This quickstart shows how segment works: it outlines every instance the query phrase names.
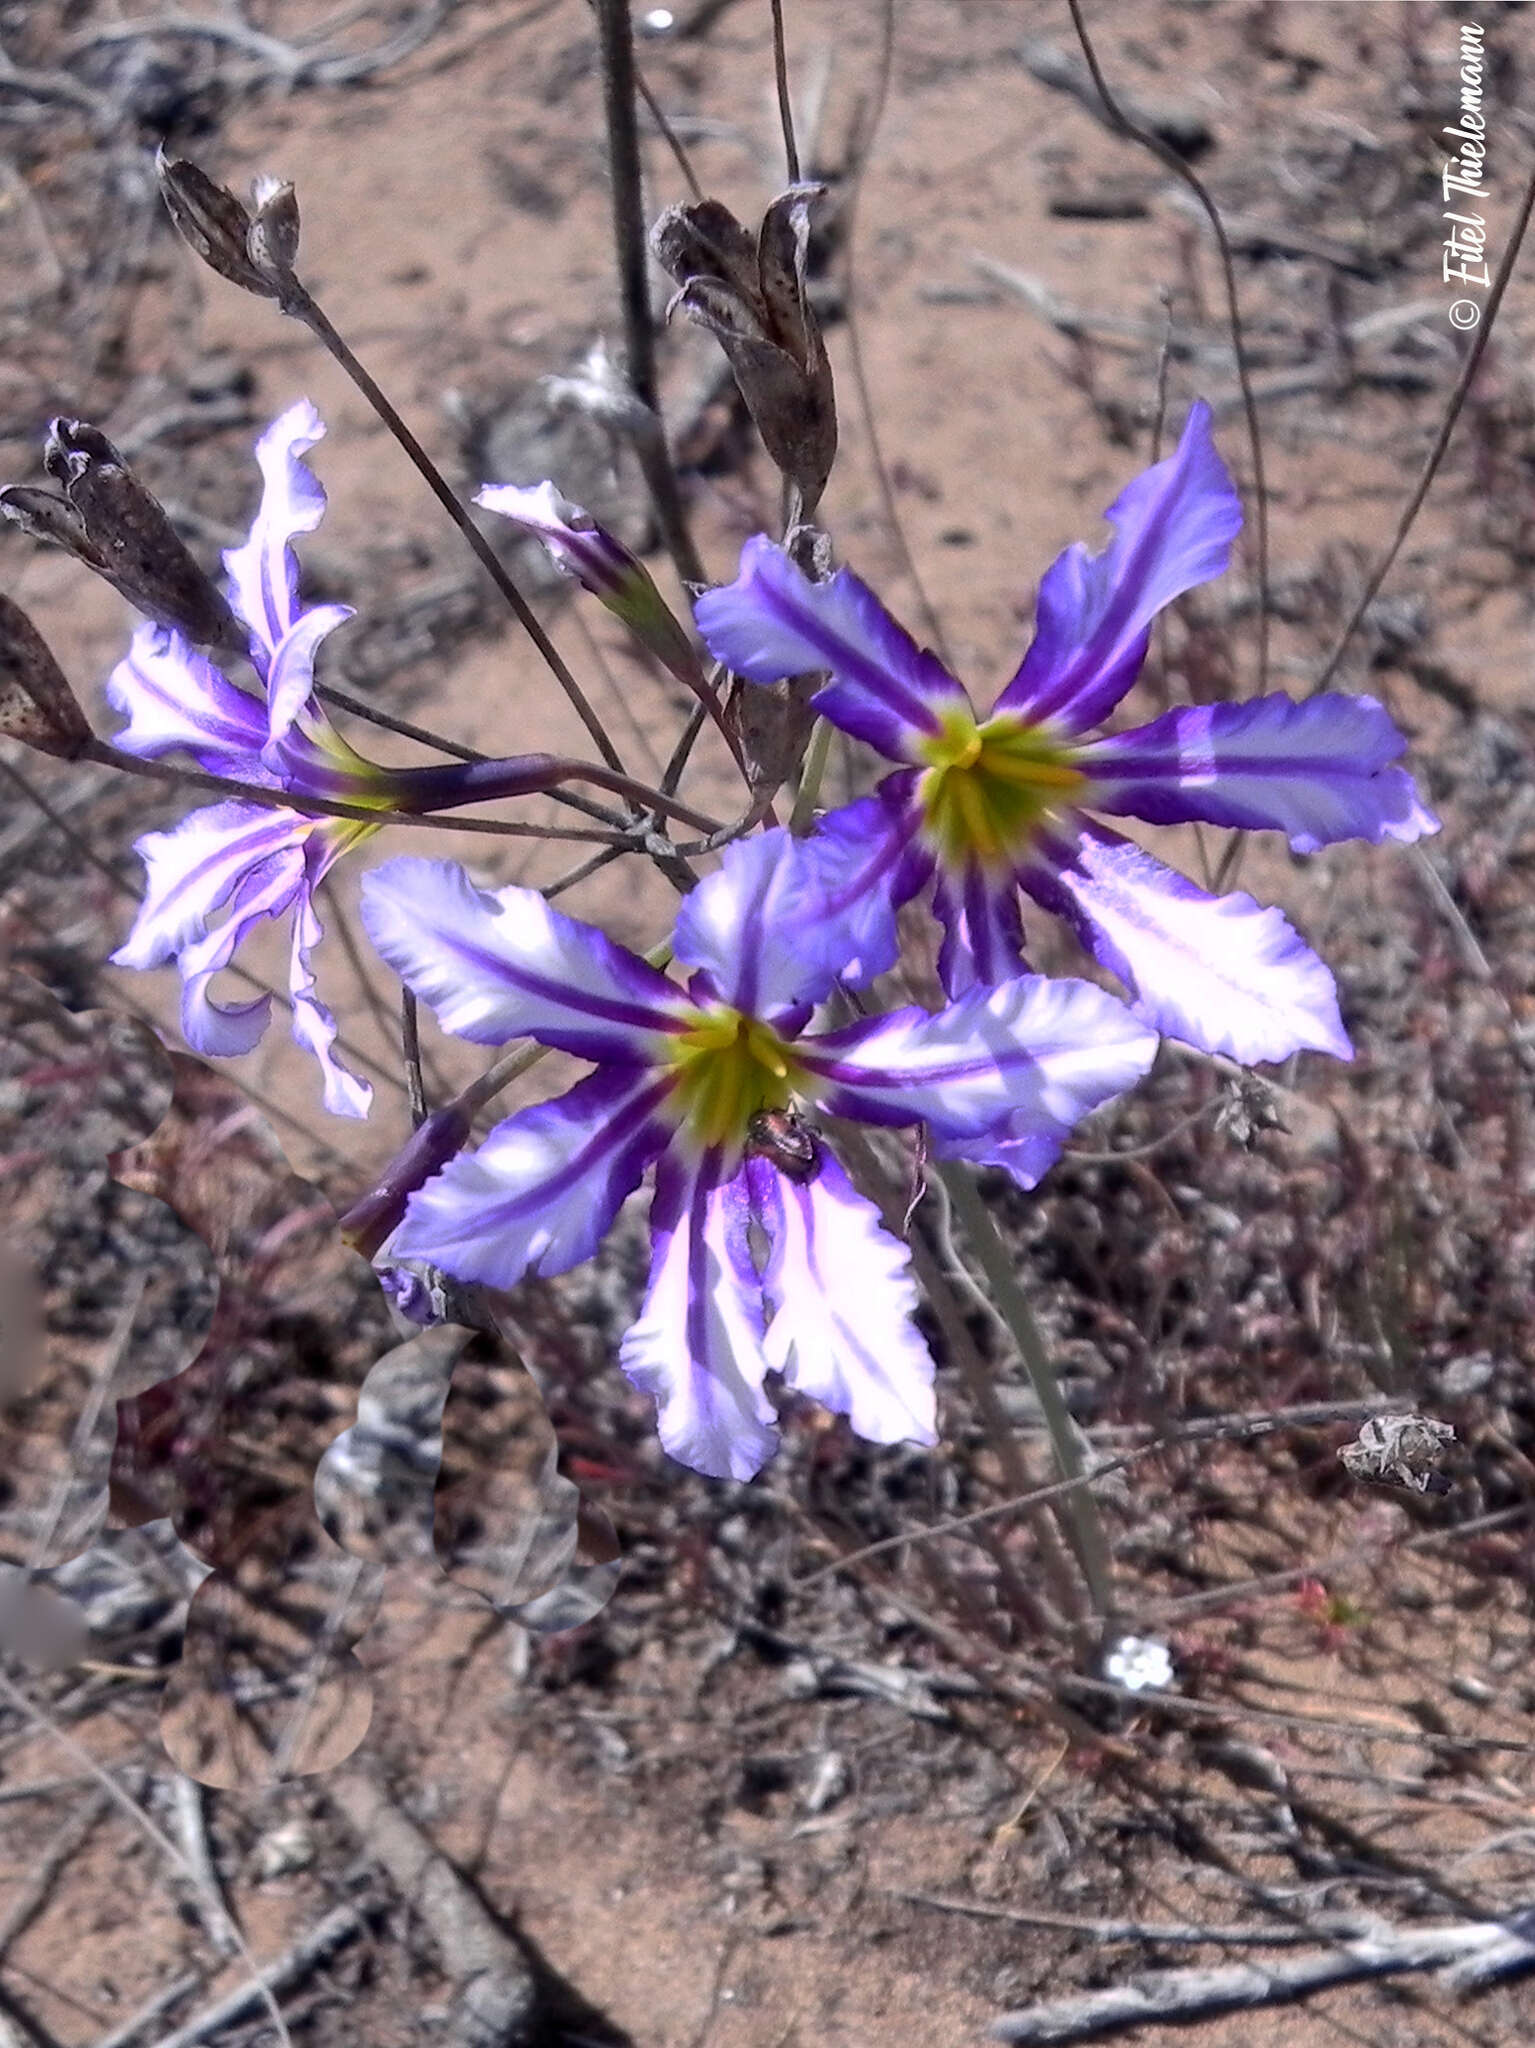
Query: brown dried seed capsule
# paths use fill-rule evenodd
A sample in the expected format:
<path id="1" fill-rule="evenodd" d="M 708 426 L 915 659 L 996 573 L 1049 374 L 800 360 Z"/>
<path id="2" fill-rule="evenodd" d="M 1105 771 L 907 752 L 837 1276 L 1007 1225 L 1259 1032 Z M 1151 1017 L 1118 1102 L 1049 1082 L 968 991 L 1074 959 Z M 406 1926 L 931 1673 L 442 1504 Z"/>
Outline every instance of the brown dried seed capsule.
<path id="1" fill-rule="evenodd" d="M 162 147 L 156 158 L 156 170 L 162 194 L 174 224 L 191 249 L 206 263 L 231 282 L 264 297 L 278 297 L 278 284 L 254 264 L 247 243 L 253 220 L 248 207 L 189 160 L 168 158 Z"/>
<path id="2" fill-rule="evenodd" d="M 143 486 L 105 435 L 88 422 L 61 418 L 51 421 L 42 461 L 49 475 L 63 486 L 64 497 L 36 487 L 16 486 L 0 492 L 0 513 L 29 533 L 65 548 L 151 619 L 177 628 L 196 644 L 244 647 L 244 639 L 223 596 L 187 550 L 157 499 Z"/>
<path id="3" fill-rule="evenodd" d="M 0 734 L 61 759 L 78 759 L 94 740 L 93 730 L 45 641 L 25 613 L 8 598 L 0 594 Z"/>
<path id="4" fill-rule="evenodd" d="M 805 517 L 821 498 L 837 449 L 837 423 L 832 377 L 816 315 L 810 304 L 806 273 L 810 208 L 826 187 L 802 183 L 790 188 L 769 205 L 755 243 L 729 210 L 713 199 L 666 209 L 651 232 L 652 252 L 680 287 L 671 304 L 719 339 L 769 455 L 801 493 Z"/>
<path id="5" fill-rule="evenodd" d="M 291 280 L 298 255 L 300 236 L 300 213 L 293 184 L 265 175 L 255 180 L 251 191 L 255 210 L 246 238 L 247 253 L 257 270 L 280 289 Z"/>

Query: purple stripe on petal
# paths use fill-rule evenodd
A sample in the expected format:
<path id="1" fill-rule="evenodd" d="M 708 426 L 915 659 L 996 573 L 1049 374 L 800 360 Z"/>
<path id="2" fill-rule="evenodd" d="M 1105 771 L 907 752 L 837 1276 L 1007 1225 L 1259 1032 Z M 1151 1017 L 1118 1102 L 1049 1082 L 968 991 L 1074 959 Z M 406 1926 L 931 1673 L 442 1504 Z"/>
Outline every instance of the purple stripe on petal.
<path id="1" fill-rule="evenodd" d="M 607 1069 L 588 1076 L 564 1095 L 504 1119 L 474 1153 L 461 1153 L 410 1198 L 404 1220 L 390 1243 L 390 1256 L 426 1260 L 460 1279 L 508 1289 L 529 1272 L 562 1273 L 590 1256 L 650 1163 L 666 1146 L 670 1128 L 653 1115 L 666 1085 L 630 1069 Z"/>
<path id="2" fill-rule="evenodd" d="M 991 986 L 1017 978 L 1027 971 L 1017 881 L 1010 870 L 992 874 L 972 863 L 958 876 L 939 865 L 933 900 L 933 912 L 945 929 L 938 964 L 941 985 L 952 999 L 977 986 Z"/>
<path id="3" fill-rule="evenodd" d="M 143 970 L 163 965 L 205 934 L 209 920 L 250 871 L 287 850 L 301 848 L 315 821 L 291 813 L 238 802 L 228 802 L 192 812 L 170 831 L 145 835 L 135 845 L 146 867 L 146 896 L 128 937 L 112 956 L 113 964 Z"/>
<path id="4" fill-rule="evenodd" d="M 962 688 L 931 652 L 920 648 L 886 611 L 872 591 L 848 570 L 840 570 L 828 583 L 812 584 L 781 548 L 759 534 L 744 544 L 737 581 L 707 592 L 695 601 L 695 618 L 708 650 L 737 674 L 760 684 L 819 670 L 831 671 L 832 683 L 813 700 L 819 713 L 894 760 L 913 762 L 918 741 L 939 731 L 938 709 L 967 701 Z"/>
<path id="5" fill-rule="evenodd" d="M 650 1064 L 664 1048 L 666 1037 L 686 1027 L 678 1013 L 685 1001 L 677 986 L 592 926 L 554 911 L 535 890 L 511 887 L 492 894 L 479 891 L 459 864 L 400 856 L 365 874 L 362 884 L 361 918 L 377 950 L 421 999 L 433 1008 L 443 1029 L 478 1043 L 498 1044 L 525 1035 L 588 1059 Z"/>
<path id="6" fill-rule="evenodd" d="M 1106 991 L 1077 980 L 1024 976 L 995 988 L 976 988 L 935 1015 L 911 1007 L 798 1041 L 795 1052 L 812 1078 L 816 1098 L 832 1114 L 879 1124 L 929 1123 L 936 1151 L 977 1137 L 998 1134 L 1017 1140 L 1036 1130 L 1058 1140 L 1080 1119 L 1143 1077 L 1156 1053 L 1156 1036 Z"/>
<path id="7" fill-rule="evenodd" d="M 267 679 L 269 729 L 265 759 L 274 770 L 281 766 L 281 755 L 276 751 L 302 712 L 310 705 L 314 687 L 314 666 L 319 645 L 325 636 L 355 615 L 351 607 L 337 604 L 315 607 L 302 613 L 274 650 Z"/>
<path id="8" fill-rule="evenodd" d="M 261 767 L 260 754 L 267 732 L 266 712 L 259 700 L 229 683 L 206 659 L 169 627 L 142 623 L 133 632 L 129 653 L 113 670 L 104 688 L 109 702 L 130 720 L 114 739 L 120 750 L 144 758 L 156 758 L 179 749 L 190 753 L 205 772 L 227 774 L 267 784 L 274 779 Z"/>
<path id="9" fill-rule="evenodd" d="M 305 878 L 303 848 L 290 845 L 244 874 L 235 890 L 229 915 L 221 927 L 182 947 L 178 962 L 183 981 L 181 1013 L 183 1033 L 193 1050 L 212 1057 L 234 1057 L 251 1050 L 265 1030 L 269 1014 L 269 998 L 227 1007 L 214 1003 L 209 994 L 210 982 L 227 967 L 255 924 L 281 916 L 300 898 Z"/>
<path id="10" fill-rule="evenodd" d="M 1326 693 L 1300 703 L 1280 694 L 1252 701 L 1173 709 L 1141 728 L 1088 743 L 1075 758 L 1091 783 L 1082 800 L 1091 808 L 1167 824 L 1199 820 L 1222 825 L 1284 831 L 1296 852 L 1308 853 L 1345 839 L 1413 841 L 1437 829 L 1437 820 L 1421 804 L 1411 775 L 1394 764 L 1407 744 L 1384 708 L 1371 697 Z"/>
<path id="11" fill-rule="evenodd" d="M 1210 437 L 1210 409 L 1202 400 L 1192 405 L 1177 451 L 1136 478 L 1105 513 L 1116 534 L 1106 550 L 1095 557 L 1078 543 L 1061 555 L 1042 579 L 1038 595 L 1036 637 L 995 708 L 1017 711 L 1032 721 L 1054 718 L 1075 733 L 1099 723 L 1132 685 L 1144 658 L 1151 622 L 1159 611 L 1181 593 L 1224 572 L 1242 518 L 1239 497 Z"/>
<path id="12" fill-rule="evenodd" d="M 768 1365 L 782 1373 L 788 1385 L 836 1413 L 846 1414 L 855 1433 L 871 1443 L 936 1443 L 933 1359 L 911 1318 L 919 1302 L 906 1247 L 884 1229 L 877 1208 L 857 1193 L 831 1152 L 823 1152 L 819 1172 L 809 1183 L 793 1182 L 760 1158 L 749 1165 L 754 1205 L 772 1248 L 761 1286 L 773 1310 L 764 1345 Z"/>
<path id="13" fill-rule="evenodd" d="M 764 1392 L 762 1287 L 747 1242 L 749 1211 L 744 1176 L 719 1185 L 717 1155 L 687 1167 L 671 1153 L 661 1160 L 651 1215 L 652 1263 L 644 1311 L 621 1343 L 620 1365 L 633 1384 L 656 1401 L 658 1430 L 663 1447 L 679 1461 L 711 1477 L 750 1479 L 773 1453 L 778 1439 L 774 1411 Z"/>
<path id="14" fill-rule="evenodd" d="M 233 609 L 251 631 L 257 654 L 272 657 L 298 618 L 298 566 L 289 544 L 295 535 L 313 531 L 320 524 L 326 501 L 323 489 L 301 457 L 323 437 L 325 427 L 313 405 L 304 399 L 289 407 L 258 440 L 256 454 L 263 481 L 262 498 L 246 544 L 223 555 Z"/>
<path id="15" fill-rule="evenodd" d="M 1261 908 L 1245 893 L 1213 897 L 1117 834 L 1083 820 L 1074 842 L 1055 838 L 1040 841 L 1034 863 L 1019 876 L 1032 897 L 1070 923 L 1087 950 L 1132 990 L 1138 1013 L 1167 1035 L 1248 1064 L 1277 1061 L 1310 1047 L 1346 1060 L 1353 1055 L 1340 1018 L 1333 976 L 1275 908 Z"/>
<path id="16" fill-rule="evenodd" d="M 855 848 L 847 839 L 799 840 L 777 828 L 725 847 L 721 866 L 684 899 L 677 916 L 672 950 L 679 963 L 703 970 L 721 999 L 747 1014 L 766 1018 L 821 999 L 870 942 L 883 947 L 881 902 L 851 872 Z M 889 859 L 876 847 L 874 862 L 866 862 L 874 887 Z"/>
<path id="17" fill-rule="evenodd" d="M 837 977 L 850 987 L 861 987 L 893 967 L 900 951 L 895 911 L 923 887 L 933 872 L 933 857 L 917 838 L 921 812 L 912 799 L 916 774 L 903 770 L 885 778 L 876 793 L 824 815 L 804 844 L 819 864 L 829 914 L 844 936 L 844 955 Z"/>

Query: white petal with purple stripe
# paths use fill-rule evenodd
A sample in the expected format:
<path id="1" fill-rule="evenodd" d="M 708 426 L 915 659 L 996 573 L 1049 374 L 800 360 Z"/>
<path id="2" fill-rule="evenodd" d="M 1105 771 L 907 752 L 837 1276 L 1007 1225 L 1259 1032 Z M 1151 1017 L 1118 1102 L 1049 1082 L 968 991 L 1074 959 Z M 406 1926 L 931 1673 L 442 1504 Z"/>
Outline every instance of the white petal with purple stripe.
<path id="1" fill-rule="evenodd" d="M 871 1443 L 936 1442 L 933 1358 L 911 1318 L 919 1302 L 906 1247 L 885 1230 L 876 1207 L 856 1192 L 834 1156 L 823 1150 L 816 1178 L 802 1183 L 789 1179 L 761 1158 L 747 1163 L 754 1208 L 772 1247 L 761 1285 L 773 1312 L 764 1343 L 767 1361 L 797 1391 L 848 1417 L 854 1432 Z"/>
<path id="2" fill-rule="evenodd" d="M 837 917 L 827 886 L 839 877 L 832 852 L 777 829 L 726 846 L 720 867 L 684 899 L 677 916 L 672 950 L 678 963 L 705 971 L 720 998 L 746 1014 L 764 1018 L 823 999 L 856 950 L 855 927 L 866 921 L 860 896 L 853 891 L 846 914 Z"/>
<path id="3" fill-rule="evenodd" d="M 314 821 L 289 812 L 240 802 L 226 802 L 192 812 L 168 832 L 145 834 L 135 845 L 146 867 L 146 895 L 131 932 L 111 958 L 116 965 L 143 970 L 163 965 L 206 933 L 211 918 L 251 870 L 292 848 L 302 873 L 302 844 Z"/>
<path id="4" fill-rule="evenodd" d="M 621 1344 L 620 1365 L 633 1384 L 656 1402 L 658 1434 L 665 1449 L 681 1462 L 712 1477 L 749 1480 L 771 1456 L 778 1442 L 775 1413 L 762 1388 L 767 1363 L 762 1346 L 764 1314 L 761 1285 L 748 1245 L 749 1207 L 744 1175 L 718 1185 L 718 1161 L 712 1157 L 689 1169 L 669 1155 L 660 1164 L 651 1216 L 652 1262 L 644 1310 Z"/>
<path id="5" fill-rule="evenodd" d="M 1042 578 L 1038 595 L 1036 635 L 1015 677 L 999 698 L 996 709 L 1014 709 L 1032 720 L 1056 719 L 1075 733 L 1097 724 L 1130 688 L 1142 664 L 1153 617 L 1178 595 L 1223 573 L 1242 522 L 1240 500 L 1212 441 L 1209 408 L 1202 400 L 1192 406 L 1176 452 L 1132 481 L 1104 515 L 1116 531 L 1106 551 L 1092 556 L 1080 542 L 1064 552 Z"/>
<path id="6" fill-rule="evenodd" d="M 557 912 L 533 889 L 510 887 L 491 894 L 477 889 L 460 864 L 406 856 L 387 861 L 362 878 L 361 917 L 374 946 L 417 995 L 431 1006 L 444 1030 L 477 1043 L 498 1044 L 525 1035 L 590 1059 L 649 1064 L 664 1046 L 664 1034 L 680 1030 L 677 1014 L 687 1000 L 675 985 L 595 927 Z"/>
<path id="7" fill-rule="evenodd" d="M 312 403 L 301 399 L 281 414 L 257 441 L 256 454 L 263 481 L 261 501 L 246 544 L 224 553 L 232 607 L 252 633 L 256 651 L 270 659 L 299 617 L 298 566 L 289 544 L 295 535 L 313 531 L 322 519 L 326 502 L 324 490 L 301 457 L 323 437 L 326 429 Z"/>
<path id="8" fill-rule="evenodd" d="M 819 1100 L 830 1113 L 879 1124 L 929 1123 L 936 1148 L 1001 1130 L 1019 1138 L 1031 1128 L 1060 1134 L 1144 1075 L 1156 1053 L 1156 1036 L 1108 993 L 1082 981 L 1024 976 L 994 988 L 976 988 L 934 1016 L 912 1007 L 798 1042 L 796 1054 L 815 1080 Z"/>
<path id="9" fill-rule="evenodd" d="M 214 1003 L 208 991 L 213 978 L 227 967 L 255 924 L 282 915 L 300 899 L 306 884 L 304 849 L 298 844 L 279 849 L 243 874 L 233 893 L 229 915 L 220 927 L 181 947 L 178 963 L 182 978 L 182 1029 L 193 1050 L 213 1057 L 234 1057 L 251 1050 L 265 1031 L 271 1006 L 265 995 L 253 1002 L 229 1006 Z"/>
<path id="10" fill-rule="evenodd" d="M 332 1114 L 364 1119 L 368 1114 L 373 1096 L 372 1085 L 353 1074 L 333 1052 L 338 1029 L 333 1013 L 318 997 L 311 962 L 311 949 L 319 943 L 324 932 L 313 906 L 311 890 L 303 889 L 296 903 L 290 953 L 289 986 L 292 1009 L 291 1031 L 295 1042 L 317 1059 L 322 1075 L 324 1108 Z"/>
<path id="11" fill-rule="evenodd" d="M 270 785 L 275 779 L 262 768 L 260 756 L 268 731 L 267 711 L 259 700 L 229 683 L 212 664 L 171 628 L 143 622 L 134 629 L 128 655 L 115 666 L 104 688 L 109 702 L 130 721 L 113 742 L 123 752 L 151 759 L 179 749 L 190 753 L 204 770 Z"/>
<path id="12" fill-rule="evenodd" d="M 629 1069 L 594 1073 L 561 1096 L 518 1113 L 498 1124 L 475 1152 L 460 1154 L 410 1198 L 404 1220 L 389 1246 L 389 1257 L 426 1260 L 463 1279 L 508 1289 L 529 1272 L 560 1273 L 590 1257 L 650 1162 L 666 1144 L 670 1129 L 652 1115 L 663 1086 L 651 1075 Z"/>
<path id="13" fill-rule="evenodd" d="M 1307 1047 L 1351 1059 L 1331 973 L 1275 908 L 1261 908 L 1244 892 L 1213 897 L 1116 833 L 1084 821 L 1074 841 L 1057 839 L 1041 845 L 1036 860 L 1019 876 L 1029 893 L 1072 925 L 1086 949 L 1132 990 L 1137 1011 L 1166 1035 L 1249 1064 L 1277 1061 Z"/>
<path id="14" fill-rule="evenodd" d="M 1421 802 L 1410 774 L 1393 765 L 1407 744 L 1382 705 L 1368 696 L 1324 694 L 1299 702 L 1277 693 L 1251 702 L 1175 708 L 1145 726 L 1086 744 L 1074 761 L 1091 780 L 1081 799 L 1087 807 L 1167 824 L 1194 821 L 1285 832 L 1296 852 L 1309 853 L 1344 839 L 1413 841 L 1437 829 L 1437 821 Z"/>

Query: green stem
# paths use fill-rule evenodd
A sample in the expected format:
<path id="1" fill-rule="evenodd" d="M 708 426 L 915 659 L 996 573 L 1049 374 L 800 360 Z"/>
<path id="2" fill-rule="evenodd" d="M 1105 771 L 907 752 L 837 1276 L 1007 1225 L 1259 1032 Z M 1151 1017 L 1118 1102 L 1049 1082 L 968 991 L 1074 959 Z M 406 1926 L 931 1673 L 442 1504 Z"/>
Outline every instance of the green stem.
<path id="1" fill-rule="evenodd" d="M 813 729 L 797 793 L 795 797 L 789 821 L 789 830 L 798 837 L 809 833 L 828 764 L 833 727 L 825 718 L 818 719 Z"/>
<path id="2" fill-rule="evenodd" d="M 956 1163 L 938 1165 L 937 1170 L 1017 1348 L 1039 1404 L 1062 1479 L 1078 1479 L 1085 1473 L 1075 1429 L 1033 1312 L 1018 1282 L 1013 1261 L 981 1199 L 970 1170 Z M 1104 1618 L 1113 1612 L 1112 1569 L 1108 1543 L 1092 1492 L 1083 1486 L 1066 1495 L 1063 1512 L 1097 1617 Z"/>

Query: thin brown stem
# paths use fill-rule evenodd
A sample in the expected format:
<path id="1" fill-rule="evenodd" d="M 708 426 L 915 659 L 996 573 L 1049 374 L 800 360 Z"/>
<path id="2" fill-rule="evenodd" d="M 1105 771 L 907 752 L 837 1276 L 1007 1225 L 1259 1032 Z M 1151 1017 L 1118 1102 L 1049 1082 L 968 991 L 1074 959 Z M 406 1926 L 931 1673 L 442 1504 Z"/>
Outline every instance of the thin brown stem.
<path id="1" fill-rule="evenodd" d="M 885 461 L 876 412 L 863 355 L 855 273 L 854 247 L 858 204 L 873 143 L 887 103 L 892 66 L 894 34 L 894 0 L 883 0 L 880 19 L 881 50 L 873 103 L 860 125 L 857 159 L 849 181 L 845 209 L 843 281 L 850 366 L 885 522 L 901 557 L 902 567 L 914 594 L 928 641 L 949 666 L 953 667 L 940 620 L 930 600 L 905 533 L 889 468 Z"/>
<path id="2" fill-rule="evenodd" d="M 1455 426 L 1486 349 L 1535 208 L 1535 173 L 1525 190 L 1511 236 L 1493 282 L 1484 313 L 1453 388 L 1438 434 L 1420 475 L 1398 521 L 1397 527 L 1314 685 L 1313 694 L 1325 689 L 1336 671 L 1345 650 L 1383 584 L 1425 500 L 1445 454 Z"/>
<path id="3" fill-rule="evenodd" d="M 1147 150 L 1192 191 L 1216 238 L 1253 470 L 1258 608 L 1257 687 L 1259 695 L 1267 689 L 1269 666 L 1269 542 L 1267 491 L 1260 422 L 1248 364 L 1232 250 L 1221 216 L 1204 184 L 1186 162 L 1159 137 L 1140 126 L 1127 116 L 1109 89 L 1084 18 L 1080 0 L 1067 0 L 1076 34 L 1095 87 L 1109 117 L 1118 131 Z"/>
<path id="4" fill-rule="evenodd" d="M 423 1078 L 417 1004 L 414 992 L 405 986 L 401 993 L 401 1038 L 411 1116 L 413 1127 L 418 1128 L 427 1120 L 428 1108 Z"/>
<path id="5" fill-rule="evenodd" d="M 635 435 L 635 447 L 665 544 L 685 585 L 705 582 L 705 573 L 688 528 L 680 490 L 660 416 L 638 128 L 635 110 L 636 82 L 629 0 L 594 0 L 602 65 L 604 116 L 608 148 L 615 253 L 625 328 L 626 367 L 631 388 L 654 422 L 654 431 Z"/>
<path id="6" fill-rule="evenodd" d="M 784 145 L 787 179 L 790 186 L 800 182 L 801 173 L 787 69 L 787 62 L 782 0 L 770 0 L 775 81 L 779 113 Z"/>
<path id="7" fill-rule="evenodd" d="M 662 110 L 641 70 L 636 65 L 635 74 L 636 88 L 660 133 L 670 148 L 688 187 L 692 199 L 695 203 L 704 201 L 705 194 L 693 168 L 691 160 L 671 124 Z"/>
<path id="8" fill-rule="evenodd" d="M 554 675 L 598 749 L 610 766 L 621 771 L 623 764 L 602 723 L 523 596 L 471 516 L 383 391 L 352 351 L 308 289 L 290 279 L 279 302 L 282 310 L 300 320 L 341 366 L 378 415 L 471 548 Z"/>

